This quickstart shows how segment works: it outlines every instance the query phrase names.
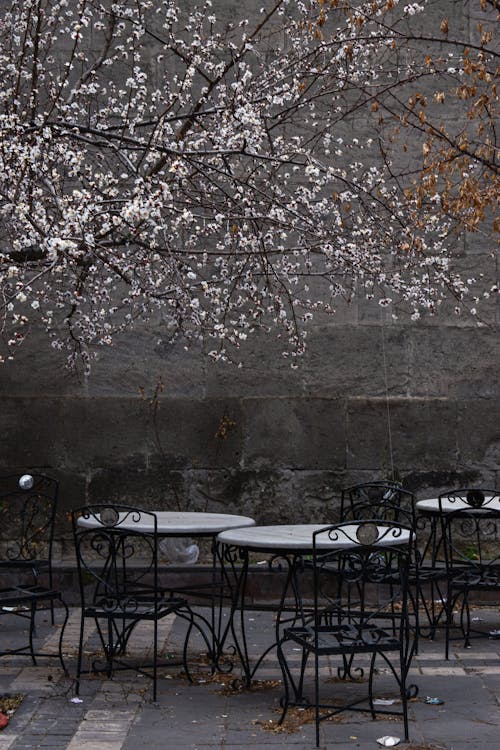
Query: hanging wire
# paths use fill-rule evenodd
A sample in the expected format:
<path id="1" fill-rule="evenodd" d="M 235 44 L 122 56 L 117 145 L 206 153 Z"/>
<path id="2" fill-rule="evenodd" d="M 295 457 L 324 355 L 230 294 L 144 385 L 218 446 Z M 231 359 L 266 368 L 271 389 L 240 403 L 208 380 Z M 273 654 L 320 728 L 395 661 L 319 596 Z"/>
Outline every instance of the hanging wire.
<path id="1" fill-rule="evenodd" d="M 382 344 L 383 365 L 385 388 L 386 402 L 387 422 L 388 428 L 389 450 L 392 481 L 395 481 L 394 458 L 393 454 L 392 435 L 391 420 L 389 396 L 388 383 L 387 363 L 386 354 L 384 322 L 381 326 Z"/>

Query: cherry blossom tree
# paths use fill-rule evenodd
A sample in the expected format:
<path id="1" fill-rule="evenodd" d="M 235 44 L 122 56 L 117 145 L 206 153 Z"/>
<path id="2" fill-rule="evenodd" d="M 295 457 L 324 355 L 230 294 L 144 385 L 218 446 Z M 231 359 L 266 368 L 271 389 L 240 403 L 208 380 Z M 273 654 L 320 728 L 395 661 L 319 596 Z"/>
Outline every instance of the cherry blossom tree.
<path id="1" fill-rule="evenodd" d="M 208 0 L 197 6 L 175 0 L 0 0 L 0 305 L 5 357 L 11 357 L 35 325 L 44 325 L 54 347 L 68 350 L 68 363 L 89 362 L 93 354 L 139 320 L 161 320 L 170 338 L 211 340 L 210 357 L 237 360 L 240 344 L 258 329 L 275 330 L 292 365 L 304 349 L 308 322 L 314 316 L 333 313 L 339 300 L 362 295 L 416 318 L 437 312 L 448 295 L 472 307 L 492 289 L 473 289 L 454 260 L 458 232 L 489 231 L 498 191 L 498 148 L 495 133 L 497 55 L 490 27 L 499 11 L 495 2 L 480 1 L 477 32 L 453 32 L 453 20 L 443 14 L 439 27 L 429 30 L 428 13 L 437 13 L 433 3 L 386 0 L 271 0 L 245 18 L 231 18 L 229 3 L 216 12 Z M 454 99 L 460 114 L 451 129 L 442 114 Z M 409 164 L 399 168 L 405 153 L 412 155 Z"/>

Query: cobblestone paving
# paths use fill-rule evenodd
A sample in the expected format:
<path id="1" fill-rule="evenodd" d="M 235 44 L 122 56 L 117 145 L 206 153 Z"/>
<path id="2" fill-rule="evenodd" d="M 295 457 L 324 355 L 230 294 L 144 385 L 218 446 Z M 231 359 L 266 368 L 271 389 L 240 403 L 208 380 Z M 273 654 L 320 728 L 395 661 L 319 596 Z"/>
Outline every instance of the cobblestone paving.
<path id="1" fill-rule="evenodd" d="M 314 726 L 310 723 L 302 723 L 299 711 L 292 715 L 287 731 L 278 731 L 279 701 L 282 693 L 281 676 L 275 654 L 272 650 L 257 675 L 258 682 L 252 690 L 232 689 L 229 676 L 213 676 L 200 655 L 205 647 L 199 635 L 191 638 L 190 663 L 194 680 L 191 684 L 176 666 L 160 671 L 157 703 L 151 701 L 151 681 L 134 670 L 119 672 L 110 680 L 102 675 L 82 677 L 80 702 L 72 702 L 80 613 L 73 609 L 66 631 L 64 650 L 70 675 L 65 677 L 57 659 L 39 658 L 37 667 L 25 656 L 4 656 L 0 661 L 0 695 L 23 693 L 25 698 L 0 736 L 0 750 L 135 750 L 139 748 L 187 750 L 242 750 L 246 748 L 277 750 L 287 744 L 298 750 L 314 748 Z M 454 643 L 450 660 L 445 662 L 442 634 L 438 633 L 435 641 L 423 640 L 413 663 L 410 680 L 419 686 L 419 697 L 410 706 L 410 741 L 407 750 L 472 750 L 479 747 L 500 748 L 500 640 L 484 638 L 473 641 L 472 649 L 464 649 L 460 642 Z M 377 748 L 376 739 L 384 735 L 402 736 L 401 721 L 385 718 L 374 721 L 366 715 L 351 713 L 321 726 L 322 748 Z M 272 638 L 273 624 L 271 615 L 251 613 L 248 623 L 250 653 L 258 654 Z M 172 616 L 161 623 L 160 652 L 165 659 L 179 653 L 186 623 Z M 25 621 L 11 614 L 1 618 L 3 644 L 12 647 L 23 642 Z M 48 653 L 56 650 L 59 628 L 50 626 L 49 614 L 39 613 L 38 649 Z M 344 698 L 346 691 L 360 689 L 363 685 L 347 684 L 336 679 L 336 663 L 326 662 L 321 672 L 326 691 Z M 139 624 L 130 647 L 135 659 L 147 656 L 151 643 L 151 629 L 148 623 Z M 96 656 L 98 646 L 96 630 L 90 626 L 85 633 L 85 657 L 88 663 Z M 499 628 L 500 611 L 480 612 L 484 629 Z M 393 684 L 382 669 L 377 679 L 377 695 L 387 697 Z M 441 697 L 443 705 L 426 705 L 425 696 Z M 236 665 L 231 676 L 240 675 Z"/>

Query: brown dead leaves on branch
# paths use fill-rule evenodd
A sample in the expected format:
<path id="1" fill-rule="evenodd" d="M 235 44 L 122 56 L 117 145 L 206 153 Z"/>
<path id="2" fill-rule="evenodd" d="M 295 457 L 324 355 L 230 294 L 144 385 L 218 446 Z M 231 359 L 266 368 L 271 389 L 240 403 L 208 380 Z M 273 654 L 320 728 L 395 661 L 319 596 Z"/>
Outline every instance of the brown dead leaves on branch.
<path id="1" fill-rule="evenodd" d="M 446 90 L 442 86 L 432 94 L 435 104 L 445 105 L 441 116 L 435 110 L 431 118 L 427 113 L 425 97 L 417 94 L 409 99 L 408 106 L 421 125 L 425 136 L 422 145 L 423 165 L 406 195 L 417 199 L 419 205 L 437 198 L 439 209 L 455 220 L 458 232 L 464 229 L 470 232 L 482 230 L 498 235 L 500 231 L 498 212 L 500 196 L 499 151 L 497 130 L 500 112 L 497 85 L 500 68 L 494 61 L 499 57 L 486 47 L 493 41 L 493 31 L 479 23 L 477 28 L 482 48 L 473 50 L 465 45 L 457 69 L 445 73 L 453 80 Z M 442 61 L 427 57 L 427 67 L 439 66 Z M 441 32 L 448 33 L 448 22 L 445 18 L 441 24 Z M 407 127 L 412 124 L 407 116 L 402 124 Z M 418 111 L 415 106 L 417 102 L 421 105 Z"/>

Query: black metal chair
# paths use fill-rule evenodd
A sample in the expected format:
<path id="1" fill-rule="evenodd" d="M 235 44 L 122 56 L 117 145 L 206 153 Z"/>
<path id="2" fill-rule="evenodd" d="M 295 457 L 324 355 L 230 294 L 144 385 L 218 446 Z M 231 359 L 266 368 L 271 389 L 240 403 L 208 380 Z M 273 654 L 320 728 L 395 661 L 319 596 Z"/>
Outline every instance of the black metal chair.
<path id="1" fill-rule="evenodd" d="M 81 674 L 104 671 L 110 677 L 115 669 L 133 669 L 153 678 L 153 699 L 156 700 L 158 666 L 174 666 L 180 662 L 170 661 L 160 664 L 158 660 L 158 621 L 173 613 L 188 621 L 181 662 L 188 676 L 187 652 L 189 639 L 193 625 L 201 632 L 209 649 L 210 644 L 202 629 L 194 620 L 194 615 L 186 600 L 163 590 L 160 586 L 158 566 L 158 544 L 157 521 L 155 514 L 141 509 L 118 505 L 101 504 L 81 508 L 72 512 L 72 520 L 81 598 L 81 621 L 75 693 L 79 692 Z M 129 640 L 137 623 L 144 620 L 153 622 L 152 662 L 140 665 L 124 660 Z M 97 659 L 87 671 L 82 668 L 84 625 L 88 617 L 95 622 L 104 654 L 104 666 L 100 668 Z"/>
<path id="2" fill-rule="evenodd" d="M 283 675 L 285 694 L 282 702 L 283 710 L 280 722 L 284 721 L 289 705 L 312 705 L 303 695 L 307 663 L 310 655 L 314 656 L 314 700 L 316 732 L 316 746 L 319 746 L 320 722 L 346 710 L 369 711 L 374 719 L 377 714 L 401 715 L 404 726 L 404 737 L 408 740 L 408 699 L 410 694 L 406 681 L 415 644 L 410 627 L 409 610 L 409 578 L 414 534 L 411 528 L 394 523 L 374 520 L 328 526 L 315 533 L 312 564 L 313 570 L 314 604 L 312 618 L 304 618 L 302 625 L 288 628 L 278 646 L 278 655 Z M 325 656 L 338 656 L 340 662 L 361 654 L 369 655 L 368 692 L 360 698 L 358 694 L 344 703 L 320 700 L 319 659 Z M 382 660 L 396 680 L 397 695 L 401 702 L 401 710 L 380 707 L 374 701 L 374 681 L 377 657 Z M 302 656 L 298 678 L 294 676 L 286 650 L 288 642 L 301 648 Z M 386 610 L 397 605 L 399 612 L 396 627 L 387 621 Z M 388 576 L 392 585 L 395 567 L 399 574 L 399 586 L 383 586 Z M 357 678 L 363 676 L 363 668 L 357 668 Z M 346 694 L 346 683 L 342 687 L 342 695 Z"/>
<path id="3" fill-rule="evenodd" d="M 57 656 L 65 670 L 62 652 L 62 640 L 68 615 L 68 610 L 60 591 L 54 588 L 52 562 L 54 527 L 58 493 L 58 484 L 56 480 L 42 474 L 11 475 L 0 479 L 0 575 L 4 576 L 0 589 L 0 613 L 17 615 L 29 619 L 29 638 L 28 645 L 13 649 L 1 648 L 0 654 L 29 654 L 36 665 L 36 656 Z M 64 618 L 57 654 L 35 652 L 34 639 L 36 628 L 36 614 L 40 609 L 50 607 L 52 624 L 54 624 L 54 605 L 56 601 L 63 608 Z"/>
<path id="4" fill-rule="evenodd" d="M 387 481 L 376 481 L 367 483 L 359 484 L 343 489 L 341 497 L 340 522 L 361 521 L 367 519 L 376 519 L 386 522 L 395 522 L 409 527 L 415 532 L 417 531 L 417 520 L 415 508 L 415 497 L 413 493 L 403 489 L 399 483 Z M 416 636 L 419 631 L 419 601 L 422 597 L 421 584 L 421 558 L 417 546 L 418 540 L 416 532 L 413 537 L 413 550 L 410 569 L 410 591 Z M 398 586 L 398 572 L 397 567 L 394 571 L 392 584 Z M 388 569 L 385 576 L 385 584 L 391 585 Z M 394 610 L 391 614 L 393 618 L 396 614 Z"/>
<path id="5" fill-rule="evenodd" d="M 494 490 L 475 488 L 465 488 L 443 493 L 439 497 L 442 542 L 446 571 L 446 593 L 444 600 L 446 637 L 445 646 L 445 658 L 449 658 L 450 641 L 452 637 L 450 632 L 454 626 L 453 615 L 455 609 L 459 607 L 459 627 L 465 648 L 470 645 L 471 638 L 490 635 L 491 633 L 472 628 L 470 608 L 472 594 L 491 596 L 489 592 L 496 592 L 500 595 L 500 549 L 498 543 L 498 537 L 500 522 L 500 494 Z"/>
<path id="6" fill-rule="evenodd" d="M 375 481 L 355 485 L 343 489 L 341 495 L 340 521 L 357 520 L 368 518 L 375 518 L 386 521 L 392 521 L 415 526 L 415 499 L 413 493 L 403 489 L 399 483 L 387 481 Z"/>

